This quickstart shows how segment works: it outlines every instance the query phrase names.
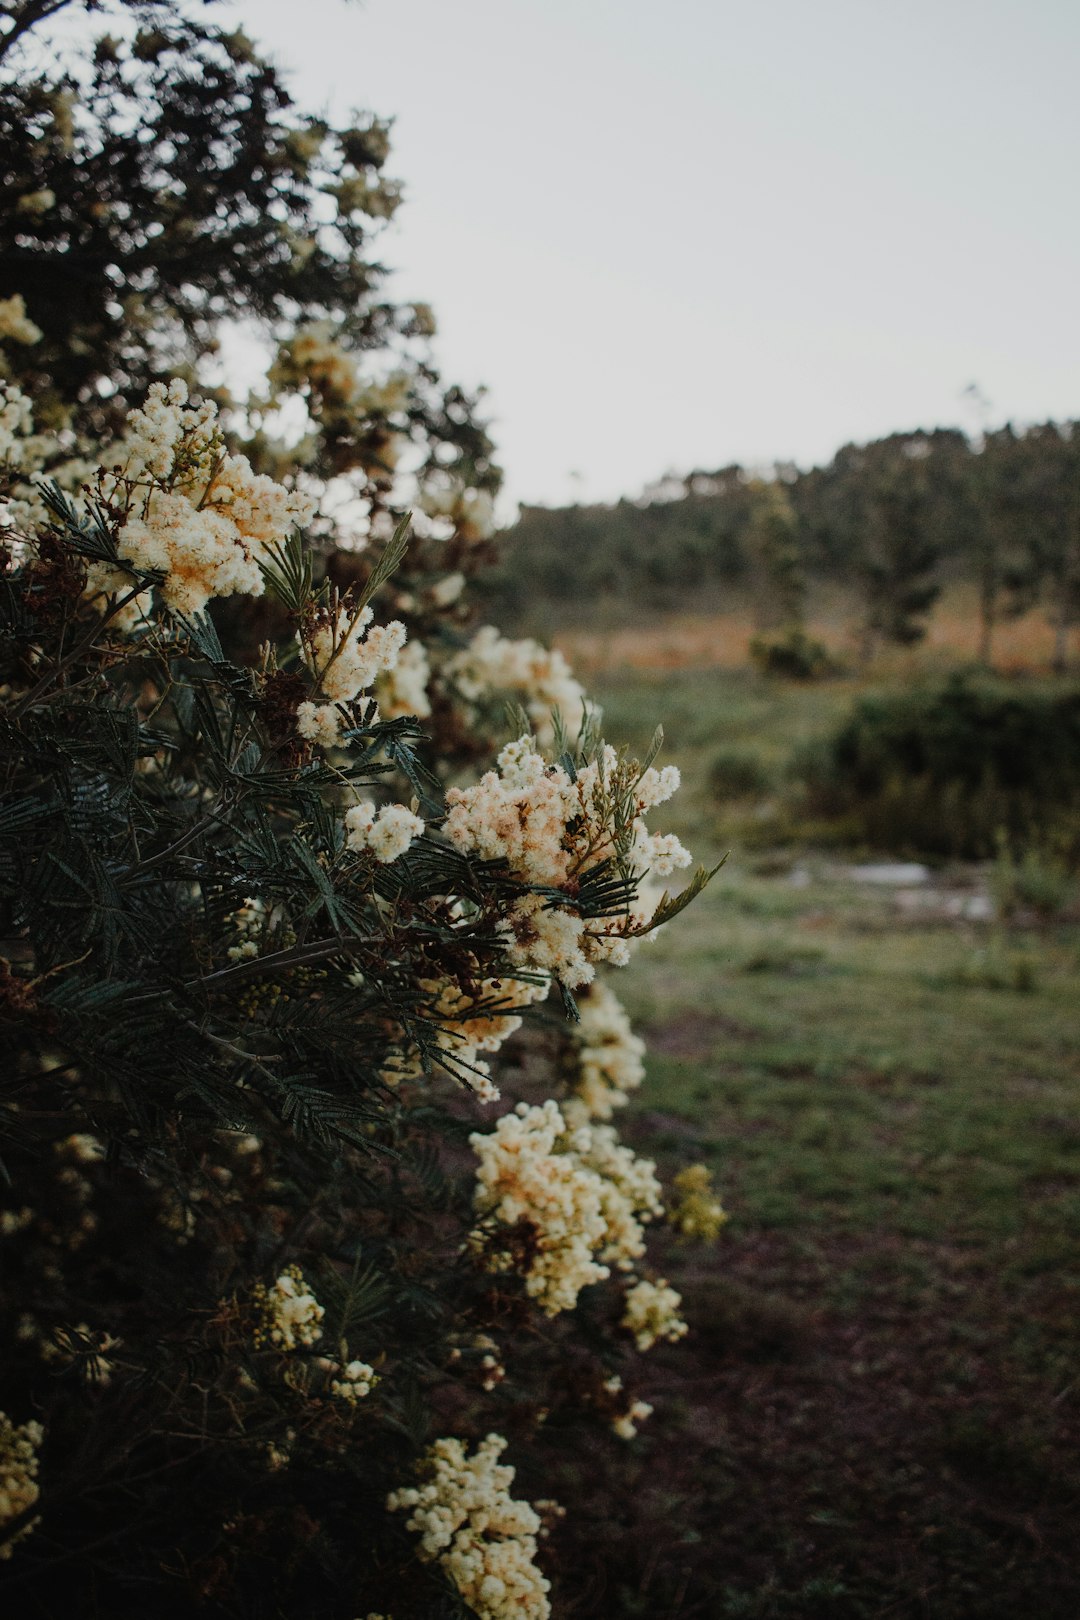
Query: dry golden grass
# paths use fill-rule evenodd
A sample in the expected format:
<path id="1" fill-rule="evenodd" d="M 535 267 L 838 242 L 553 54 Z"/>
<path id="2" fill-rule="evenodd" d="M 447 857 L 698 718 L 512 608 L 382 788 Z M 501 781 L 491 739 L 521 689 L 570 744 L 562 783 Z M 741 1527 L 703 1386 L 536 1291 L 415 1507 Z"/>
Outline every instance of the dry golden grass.
<path id="1" fill-rule="evenodd" d="M 685 668 L 741 668 L 750 663 L 749 645 L 759 630 L 748 602 L 733 594 L 730 610 L 710 613 L 665 615 L 649 623 L 599 630 L 562 629 L 552 638 L 584 676 L 619 669 L 674 670 Z M 978 658 L 979 628 L 975 591 L 967 585 L 947 587 L 935 607 L 924 641 L 912 649 L 887 648 L 873 660 L 873 673 L 906 677 L 925 669 L 973 662 Z M 1053 651 L 1053 630 L 1040 609 L 1001 623 L 994 632 L 993 667 L 1004 673 L 1044 673 L 1050 670 Z M 817 592 L 808 616 L 807 632 L 823 643 L 840 663 L 849 667 L 857 662 L 857 624 L 855 604 L 845 592 Z M 1073 630 L 1069 652 L 1073 663 L 1080 661 L 1080 634 Z"/>

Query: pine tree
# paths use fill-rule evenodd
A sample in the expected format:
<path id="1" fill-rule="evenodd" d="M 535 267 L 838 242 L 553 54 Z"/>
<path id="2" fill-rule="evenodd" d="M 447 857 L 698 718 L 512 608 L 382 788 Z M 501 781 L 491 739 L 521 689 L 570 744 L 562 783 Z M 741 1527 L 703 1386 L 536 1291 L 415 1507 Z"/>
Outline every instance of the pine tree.
<path id="1" fill-rule="evenodd" d="M 877 638 L 901 645 L 910 645 L 922 639 L 926 631 L 925 618 L 941 590 L 935 574 L 940 552 L 929 526 L 927 492 L 914 480 L 887 468 L 873 487 L 859 567 L 864 599 L 863 651 L 868 654 Z"/>

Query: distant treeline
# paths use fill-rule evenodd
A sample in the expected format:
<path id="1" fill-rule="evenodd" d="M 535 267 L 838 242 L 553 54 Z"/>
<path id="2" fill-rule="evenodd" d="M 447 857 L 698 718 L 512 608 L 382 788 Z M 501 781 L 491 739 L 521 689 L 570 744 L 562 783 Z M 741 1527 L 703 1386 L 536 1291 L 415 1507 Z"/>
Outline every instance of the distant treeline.
<path id="1" fill-rule="evenodd" d="M 636 606 L 674 610 L 700 604 L 736 584 L 750 595 L 761 630 L 799 628 L 810 581 L 828 580 L 851 588 L 858 600 L 865 649 L 882 640 L 908 644 L 919 639 L 943 583 L 967 580 L 977 588 L 983 657 L 990 660 L 995 624 L 1040 603 L 1054 627 L 1057 662 L 1064 665 L 1070 627 L 1080 620 L 1080 422 L 1050 423 L 1018 431 L 1008 425 L 973 442 L 956 429 L 900 433 L 863 445 L 846 445 L 822 468 L 776 467 L 763 476 L 736 465 L 666 479 L 636 500 L 561 508 L 523 507 L 519 522 L 503 535 L 503 560 L 489 587 L 505 617 L 527 620 L 548 603 L 553 616 L 570 618 L 602 601 L 630 616 Z"/>

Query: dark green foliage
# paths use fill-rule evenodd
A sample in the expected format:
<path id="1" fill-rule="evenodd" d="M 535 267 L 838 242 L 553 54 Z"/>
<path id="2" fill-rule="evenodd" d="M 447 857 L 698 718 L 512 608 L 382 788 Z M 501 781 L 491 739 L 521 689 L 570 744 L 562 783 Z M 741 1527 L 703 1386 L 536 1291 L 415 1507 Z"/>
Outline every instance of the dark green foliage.
<path id="1" fill-rule="evenodd" d="M 521 617 L 537 599 L 555 602 L 561 614 L 573 615 L 576 604 L 594 618 L 599 605 L 637 601 L 651 609 L 678 606 L 690 594 L 712 591 L 745 574 L 747 563 L 737 538 L 753 503 L 737 468 L 730 475 L 716 474 L 707 487 L 723 484 L 723 497 L 691 490 L 684 498 L 637 502 L 624 500 L 611 507 L 523 508 L 518 525 L 502 537 L 499 560 L 479 586 L 495 612 Z"/>
<path id="2" fill-rule="evenodd" d="M 22 1411 L 30 1387 L 47 1426 L 48 1527 L 21 1547 L 16 1580 L 50 1614 L 74 1580 L 91 1607 L 126 1614 L 321 1615 L 347 1601 L 419 1615 L 461 1613 L 442 1580 L 416 1564 L 410 1539 L 382 1512 L 386 1491 L 409 1477 L 415 1451 L 431 1437 L 451 1335 L 498 1310 L 490 1283 L 461 1250 L 470 1214 L 469 1178 L 451 1173 L 469 1120 L 451 1085 L 410 1114 L 383 1077 L 390 1053 L 411 1042 L 424 1059 L 436 1054 L 437 1023 L 418 985 L 451 969 L 502 977 L 512 1006 L 514 978 L 493 924 L 504 876 L 429 838 L 392 874 L 344 846 L 334 799 L 411 762 L 415 724 L 397 721 L 361 728 L 351 767 L 332 770 L 309 758 L 286 770 L 266 743 L 254 675 L 225 661 L 208 618 L 121 647 L 73 601 L 59 626 L 42 620 L 39 565 L 31 562 L 5 579 L 0 655 L 4 680 L 21 680 L 27 622 L 36 624 L 36 686 L 6 710 L 0 735 L 0 1045 L 2 1154 L 15 1201 L 33 1209 L 32 1231 L 8 1252 L 0 1309 L 7 1357 L 0 1407 Z M 311 1353 L 290 1361 L 258 1344 L 252 1281 L 271 1278 L 297 1260 L 327 1308 L 326 1353 L 375 1361 L 389 1347 L 377 1419 L 325 1397 L 326 1374 Z M 261 898 L 257 958 L 230 959 L 247 895 Z M 77 561 L 84 535 L 74 520 L 49 543 Z M 71 1136 L 93 1132 L 108 1158 L 81 1163 Z M 114 1379 L 94 1393 L 96 1357 L 106 1332 Z M 269 1446 L 292 1454 L 287 1471 L 268 1467 Z M 468 919 L 453 912 L 448 891 L 469 903 Z"/>
<path id="3" fill-rule="evenodd" d="M 325 171 L 322 146 L 346 143 L 357 174 L 376 175 L 387 151 L 381 130 L 333 133 L 317 119 L 297 116 L 282 82 L 240 33 L 230 34 L 168 8 L 128 41 L 113 37 L 99 41 L 87 82 L 32 74 L 5 84 L 0 113 L 0 184 L 7 200 L 0 237 L 0 292 L 27 294 L 28 311 L 46 335 L 25 357 L 40 388 L 43 373 L 58 402 L 78 401 L 80 425 L 99 437 L 125 403 L 140 395 L 154 376 L 210 346 L 222 316 L 244 313 L 276 322 L 288 309 L 355 310 L 359 338 L 378 339 L 390 312 L 370 309 L 371 270 L 365 259 L 368 224 L 346 216 L 329 229 L 316 226 L 315 203 Z M 17 208 L 18 197 L 41 190 L 52 191 L 56 203 L 39 215 Z M 108 378 L 116 392 L 104 398 L 94 390 L 98 378 Z M 302 257 L 295 246 L 304 237 L 313 249 Z M 15 13 L 41 9 L 22 3 Z"/>
<path id="4" fill-rule="evenodd" d="M 774 784 L 774 778 L 757 753 L 747 749 L 725 748 L 714 756 L 710 763 L 708 776 L 710 790 L 720 800 L 734 800 L 763 797 Z"/>
<path id="5" fill-rule="evenodd" d="M 926 618 L 943 584 L 966 580 L 978 591 L 982 661 L 991 658 L 998 621 L 1039 601 L 1055 628 L 1057 666 L 1066 663 L 1069 632 L 1080 616 L 1080 437 L 1074 422 L 1047 423 L 1019 431 L 1007 425 L 975 444 L 954 428 L 900 433 L 863 445 L 844 445 L 827 465 L 803 471 L 778 466 L 770 483 L 738 466 L 667 479 L 636 502 L 558 509 L 523 507 L 518 523 L 504 537 L 503 561 L 486 586 L 497 609 L 526 623 L 543 623 L 545 602 L 551 619 L 575 619 L 575 603 L 602 594 L 616 619 L 634 612 L 721 606 L 733 587 L 748 591 L 760 626 L 799 626 L 807 580 L 840 583 L 858 591 L 864 650 L 880 641 L 909 646 L 924 634 Z"/>
<path id="6" fill-rule="evenodd" d="M 539 978 L 511 955 L 513 905 L 524 893 L 593 921 L 629 916 L 642 876 L 629 859 L 639 769 L 625 759 L 594 790 L 615 854 L 580 869 L 570 891 L 526 882 L 503 862 L 466 857 L 441 834 L 442 790 L 417 757 L 426 740 L 415 718 L 377 719 L 373 703 L 354 703 L 347 748 L 324 756 L 299 737 L 294 703 L 290 733 L 267 723 L 267 694 L 296 645 L 285 642 L 251 669 L 228 659 L 211 616 L 155 615 L 123 636 L 82 592 L 85 557 L 115 559 L 118 525 L 104 513 L 84 515 L 58 493 L 49 530 L 8 553 L 0 606 L 0 1004 L 0 1237 L 13 1239 L 0 1286 L 0 1332 L 15 1349 L 0 1379 L 0 1410 L 44 1421 L 42 1521 L 0 1573 L 52 1615 L 74 1580 L 92 1607 L 117 1617 L 205 1612 L 247 1620 L 317 1620 L 344 1607 L 417 1619 L 464 1614 L 445 1576 L 415 1559 L 415 1540 L 384 1509 L 388 1492 L 412 1481 L 420 1452 L 440 1434 L 528 1436 L 563 1381 L 564 1355 L 591 1358 L 590 1390 L 620 1362 L 610 1299 L 572 1329 L 541 1329 L 518 1276 L 477 1265 L 470 1132 L 489 1125 L 468 1095 L 481 1075 L 474 1051 L 456 1049 L 463 1022 L 513 1017 Z M 346 837 L 344 810 L 375 785 L 423 789 L 428 828 L 386 865 Z M 269 1338 L 264 1293 L 292 1265 L 326 1310 L 318 1341 L 283 1347 Z M 267 575 L 305 632 L 322 594 L 296 546 L 280 549 Z M 494 1395 L 479 1362 L 493 1329 L 516 1347 L 512 1394 Z M 377 1368 L 377 1396 L 348 1405 L 331 1382 L 353 1358 Z M 673 919 L 709 880 L 700 870 L 679 896 L 661 899 L 652 923 Z M 403 524 L 362 593 L 384 588 L 406 542 Z M 559 732 L 571 777 L 604 747 L 589 731 L 573 748 Z M 542 1058 L 560 1037 L 556 997 L 535 1051 Z M 444 989 L 460 997 L 464 1012 L 440 1006 Z"/>
<path id="7" fill-rule="evenodd" d="M 755 483 L 751 487 L 753 494 L 744 540 L 750 566 L 758 622 L 764 627 L 780 625 L 797 629 L 801 627 L 807 587 L 804 559 L 799 546 L 796 514 L 783 483 Z"/>
<path id="8" fill-rule="evenodd" d="M 1080 690 L 1074 687 L 1032 689 L 955 676 L 946 682 L 859 699 L 847 721 L 800 762 L 813 814 L 859 818 L 868 840 L 883 848 L 986 858 L 994 854 L 1002 837 L 1024 848 L 1034 832 L 1062 823 L 1080 809 Z"/>
<path id="9" fill-rule="evenodd" d="M 865 651 L 870 651 L 876 638 L 902 646 L 917 643 L 925 633 L 925 618 L 941 589 L 934 576 L 940 552 L 929 522 L 929 491 L 917 472 L 893 468 L 872 484 L 867 525 L 854 561 L 864 603 L 863 639 Z"/>
<path id="10" fill-rule="evenodd" d="M 823 644 L 797 626 L 781 632 L 756 636 L 750 643 L 750 655 L 756 667 L 764 674 L 792 680 L 811 680 L 827 674 L 832 666 L 832 660 Z"/>

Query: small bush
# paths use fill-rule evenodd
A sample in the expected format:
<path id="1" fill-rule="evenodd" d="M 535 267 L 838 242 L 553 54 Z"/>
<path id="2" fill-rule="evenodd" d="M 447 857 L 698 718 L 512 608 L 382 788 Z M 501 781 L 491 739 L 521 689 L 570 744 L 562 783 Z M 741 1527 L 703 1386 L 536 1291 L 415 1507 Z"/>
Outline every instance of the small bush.
<path id="1" fill-rule="evenodd" d="M 1036 966 L 1031 957 L 1025 954 L 1006 952 L 996 945 L 975 950 L 948 981 L 964 988 L 1012 991 L 1023 994 L 1034 994 L 1038 989 L 1038 978 Z"/>
<path id="2" fill-rule="evenodd" d="M 1004 917 L 1009 918 L 1031 911 L 1046 920 L 1065 915 L 1077 901 L 1078 887 L 1075 864 L 1053 847 L 1033 845 L 1018 855 L 1003 847 L 991 874 L 991 888 L 999 910 Z"/>
<path id="3" fill-rule="evenodd" d="M 773 775 L 757 753 L 747 749 L 724 749 L 716 754 L 710 766 L 709 779 L 714 796 L 720 800 L 733 801 L 764 797 L 775 785 Z"/>
<path id="4" fill-rule="evenodd" d="M 832 672 L 833 664 L 826 647 L 806 634 L 800 627 L 790 627 L 775 633 L 756 637 L 750 642 L 749 653 L 756 667 L 765 675 L 793 680 L 810 680 L 820 678 Z"/>
<path id="5" fill-rule="evenodd" d="M 973 858 L 991 858 L 1004 845 L 1015 850 L 1029 847 L 1033 837 L 1056 837 L 1065 857 L 1080 835 L 1080 687 L 1025 687 L 956 675 L 942 683 L 861 698 L 838 730 L 799 761 L 810 815 L 853 818 L 863 838 L 876 847 Z"/>

